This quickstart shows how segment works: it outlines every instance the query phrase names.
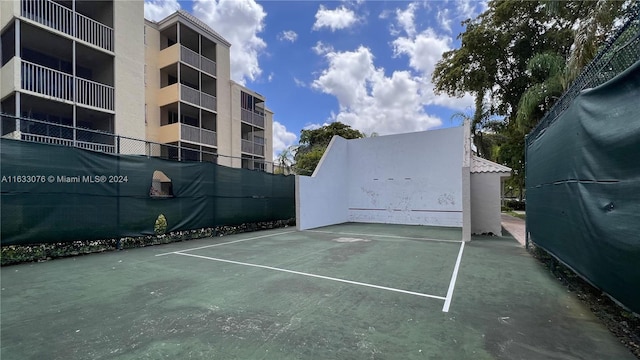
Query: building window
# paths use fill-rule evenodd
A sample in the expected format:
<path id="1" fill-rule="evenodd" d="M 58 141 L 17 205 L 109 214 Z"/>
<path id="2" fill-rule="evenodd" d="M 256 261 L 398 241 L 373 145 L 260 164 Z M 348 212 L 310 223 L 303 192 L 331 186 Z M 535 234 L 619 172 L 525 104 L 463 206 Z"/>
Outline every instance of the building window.
<path id="1" fill-rule="evenodd" d="M 255 102 L 255 98 L 252 96 L 244 92 L 241 92 L 241 108 L 253 111 L 254 109 Z"/>

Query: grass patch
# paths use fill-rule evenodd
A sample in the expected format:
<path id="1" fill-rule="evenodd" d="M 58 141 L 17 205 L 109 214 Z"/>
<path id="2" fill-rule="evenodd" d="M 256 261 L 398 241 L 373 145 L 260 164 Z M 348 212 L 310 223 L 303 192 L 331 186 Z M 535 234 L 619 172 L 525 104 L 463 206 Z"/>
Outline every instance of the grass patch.
<path id="1" fill-rule="evenodd" d="M 524 220 L 526 219 L 526 214 L 523 214 L 517 213 L 513 211 L 504 211 L 505 214 Z"/>

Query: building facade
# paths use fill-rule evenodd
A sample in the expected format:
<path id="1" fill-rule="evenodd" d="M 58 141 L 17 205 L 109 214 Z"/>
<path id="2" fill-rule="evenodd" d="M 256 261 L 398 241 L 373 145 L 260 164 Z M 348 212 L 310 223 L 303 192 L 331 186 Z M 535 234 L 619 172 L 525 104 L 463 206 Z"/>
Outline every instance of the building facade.
<path id="1" fill-rule="evenodd" d="M 140 1 L 89 1 L 15 0 L 0 2 L 1 53 L 2 57 L 0 100 L 0 112 L 35 121 L 3 122 L 1 136 L 12 138 L 85 148 L 90 150 L 117 153 L 136 153 L 178 160 L 217 162 L 221 165 L 271 171 L 273 167 L 266 161 L 272 150 L 272 112 L 265 108 L 265 97 L 230 80 L 230 43 L 201 21 L 187 12 L 179 11 L 157 22 L 144 20 L 144 4 Z M 166 145 L 123 147 L 116 135 Z"/>
<path id="2" fill-rule="evenodd" d="M 87 129 L 139 138 L 145 137 L 144 116 L 143 70 L 144 66 L 143 29 L 143 8 L 130 2 L 112 1 L 87 2 L 83 1 L 54 1 L 23 0 L 0 2 L 1 15 L 0 20 L 2 51 L 0 106 L 3 113 L 40 120 L 53 125 L 49 126 L 32 123 L 16 124 L 14 129 L 3 128 L 4 137 L 10 129 L 15 136 L 27 140 L 82 147 L 93 150 L 111 152 L 116 151 L 113 137 L 79 129 Z"/>

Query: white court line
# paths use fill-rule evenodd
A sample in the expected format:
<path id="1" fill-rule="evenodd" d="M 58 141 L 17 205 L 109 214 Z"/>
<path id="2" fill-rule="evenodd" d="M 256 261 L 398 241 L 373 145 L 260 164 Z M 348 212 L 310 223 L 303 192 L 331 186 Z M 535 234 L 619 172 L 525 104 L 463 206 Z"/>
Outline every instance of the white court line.
<path id="1" fill-rule="evenodd" d="M 462 258 L 463 251 L 465 242 L 461 242 L 461 244 L 459 252 L 454 269 L 449 287 L 445 301 L 442 311 L 448 313 L 451 302 L 453 293 L 454 290 L 460 263 Z"/>
<path id="2" fill-rule="evenodd" d="M 213 247 L 236 243 L 253 240 L 280 235 L 287 234 L 295 231 L 288 231 L 286 232 L 281 232 L 279 233 L 260 236 L 232 241 L 222 243 L 218 243 L 199 247 L 176 251 L 158 254 L 154 256 L 163 256 L 173 254 L 178 254 L 184 252 L 196 250 Z"/>
<path id="3" fill-rule="evenodd" d="M 421 240 L 439 242 L 446 242 L 459 243 L 463 240 L 452 240 L 436 239 L 426 238 L 408 237 L 388 235 L 368 234 L 353 233 L 343 232 L 336 232 L 316 230 L 303 230 L 307 232 L 322 233 L 340 235 L 368 236 L 369 237 L 381 237 L 401 239 L 416 240 Z"/>
<path id="4" fill-rule="evenodd" d="M 215 261 L 234 264 L 266 269 L 300 275 L 345 283 L 362 286 L 385 290 L 402 293 L 418 296 L 443 300 L 445 300 L 445 297 L 425 294 L 416 292 L 381 286 L 348 280 L 325 276 L 307 273 L 285 269 L 262 265 L 241 262 L 216 258 L 192 254 L 188 254 L 179 252 L 175 252 L 174 254 L 199 258 Z"/>

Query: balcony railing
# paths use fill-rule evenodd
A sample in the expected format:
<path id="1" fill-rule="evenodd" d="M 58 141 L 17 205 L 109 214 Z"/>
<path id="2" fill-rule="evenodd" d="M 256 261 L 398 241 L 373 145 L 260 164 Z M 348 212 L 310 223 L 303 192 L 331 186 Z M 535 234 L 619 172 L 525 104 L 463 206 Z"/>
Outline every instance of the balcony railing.
<path id="1" fill-rule="evenodd" d="M 81 14 L 76 14 L 77 28 L 77 37 L 80 39 L 104 49 L 111 51 L 113 51 L 113 35 L 114 37 L 113 29 Z"/>
<path id="2" fill-rule="evenodd" d="M 264 122 L 265 124 L 264 115 L 245 109 L 241 109 L 241 120 L 248 123 L 264 128 Z"/>
<path id="3" fill-rule="evenodd" d="M 115 146 L 112 145 L 96 143 L 80 141 L 75 141 L 75 145 L 73 140 L 49 136 L 27 133 L 20 133 L 21 137 L 19 138 L 23 141 L 35 142 L 48 144 L 68 146 L 73 146 L 84 149 L 100 152 L 111 153 L 115 153 Z"/>
<path id="4" fill-rule="evenodd" d="M 112 28 L 76 12 L 51 0 L 21 0 L 21 15 L 29 19 L 66 34 L 72 36 L 109 51 L 113 51 L 114 34 Z"/>
<path id="5" fill-rule="evenodd" d="M 241 151 L 246 153 L 264 156 L 264 145 L 247 140 L 243 139 L 242 138 L 241 145 Z"/>
<path id="6" fill-rule="evenodd" d="M 58 99 L 66 101 L 74 101 L 74 83 L 72 75 L 29 62 L 21 61 L 21 71 L 22 89 Z M 80 78 L 76 78 L 76 96 L 75 101 L 81 104 L 102 109 L 114 111 L 114 88 L 106 85 L 85 79 Z"/>
<path id="7" fill-rule="evenodd" d="M 67 101 L 73 101 L 73 76 L 62 72 L 38 65 L 30 62 L 22 61 L 21 66 L 21 71 L 22 89 L 33 92 Z"/>
<path id="8" fill-rule="evenodd" d="M 182 61 L 197 68 L 201 67 L 200 66 L 200 56 L 198 53 L 191 50 L 184 46 L 180 46 L 181 61 Z"/>
<path id="9" fill-rule="evenodd" d="M 114 111 L 114 88 L 100 83 L 80 78 L 76 78 L 77 98 L 77 102 L 85 105 Z"/>
<path id="10" fill-rule="evenodd" d="M 204 72 L 208 73 L 214 76 L 217 76 L 217 67 L 216 62 L 213 61 L 207 58 L 202 56 L 201 59 L 201 64 L 200 69 Z"/>
<path id="11" fill-rule="evenodd" d="M 217 111 L 217 101 L 216 97 L 210 95 L 205 93 L 201 93 L 201 106 L 205 108 L 213 111 Z"/>
<path id="12" fill-rule="evenodd" d="M 213 131 L 192 126 L 184 124 L 181 124 L 181 139 L 187 141 L 209 145 L 213 146 L 217 146 L 217 140 L 216 133 Z"/>
<path id="13" fill-rule="evenodd" d="M 216 63 L 211 60 L 184 46 L 180 46 L 180 51 L 181 61 L 182 61 L 190 65 L 214 76 L 216 76 Z"/>
<path id="14" fill-rule="evenodd" d="M 209 110 L 213 111 L 217 111 L 217 99 L 213 96 L 205 93 L 198 90 L 182 84 L 180 85 L 181 91 L 180 100 L 191 103 L 195 105 L 201 106 Z"/>
<path id="15" fill-rule="evenodd" d="M 217 146 L 217 137 L 216 132 L 210 130 L 202 129 L 201 130 L 201 143 L 213 146 Z"/>
<path id="16" fill-rule="evenodd" d="M 181 100 L 197 105 L 200 105 L 200 91 L 196 89 L 194 89 L 188 86 L 184 85 L 181 84 L 181 94 L 180 96 Z"/>

